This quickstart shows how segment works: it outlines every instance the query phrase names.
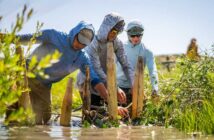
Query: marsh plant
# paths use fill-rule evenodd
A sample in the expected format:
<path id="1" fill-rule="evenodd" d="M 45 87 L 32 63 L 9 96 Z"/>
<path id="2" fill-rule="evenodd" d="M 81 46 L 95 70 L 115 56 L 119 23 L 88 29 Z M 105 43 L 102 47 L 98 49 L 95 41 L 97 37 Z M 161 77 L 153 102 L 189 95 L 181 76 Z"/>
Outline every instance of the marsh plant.
<path id="1" fill-rule="evenodd" d="M 166 127 L 173 126 L 181 130 L 189 132 L 199 131 L 208 134 L 214 134 L 214 66 L 214 46 L 213 44 L 211 54 L 205 53 L 205 55 L 201 56 L 199 60 L 190 60 L 184 56 L 177 59 L 176 66 L 169 72 L 159 70 L 159 81 L 161 98 L 158 104 L 151 101 L 148 94 L 151 89 L 151 87 L 149 83 L 148 74 L 145 74 L 145 92 L 147 95 L 148 99 L 144 107 L 141 120 L 141 124 L 165 125 Z M 3 118 L 8 107 L 17 103 L 23 93 L 29 92 L 28 86 L 26 84 L 26 78 L 34 78 L 36 74 L 48 79 L 48 75 L 43 74 L 43 69 L 48 67 L 58 60 L 60 53 L 56 52 L 51 55 L 47 55 L 45 58 L 38 61 L 34 55 L 26 69 L 26 59 L 30 53 L 33 44 L 35 44 L 35 39 L 40 33 L 39 31 L 43 25 L 38 22 L 34 36 L 26 46 L 21 46 L 19 39 L 17 36 L 18 32 L 23 28 L 24 23 L 28 21 L 33 13 L 33 9 L 29 9 L 25 6 L 22 12 L 18 14 L 14 25 L 11 32 L 1 29 L 0 32 L 4 32 L 6 34 L 0 34 L 0 109 L 0 117 Z M 52 91 L 53 99 L 52 107 L 54 112 L 58 114 L 60 111 L 61 104 L 66 87 L 68 76 L 60 82 L 53 85 Z M 23 122 L 20 124 L 28 124 L 34 122 L 31 120 L 33 115 L 30 109 L 28 110 L 21 108 L 17 110 L 13 110 L 11 115 L 9 116 L 8 121 L 14 121 Z M 81 100 L 77 90 L 74 90 L 73 101 L 73 107 L 75 108 L 81 104 Z M 69 76 L 76 77 L 76 72 Z M 1 23 L 2 17 L 1 16 L 0 21 Z"/>
<path id="2" fill-rule="evenodd" d="M 199 131 L 208 134 L 214 134 L 214 83 L 214 57 L 213 59 L 214 51 L 214 46 L 212 46 L 212 52 L 209 54 L 205 52 L 205 55 L 200 57 L 200 60 L 188 60 L 185 56 L 181 56 L 177 61 L 176 67 L 169 73 L 160 73 L 160 85 L 161 93 L 162 97 L 159 104 L 154 104 L 150 101 L 147 102 L 146 107 L 142 116 L 142 123 L 147 124 L 165 125 L 166 127 L 173 126 L 181 130 L 188 132 L 197 132 Z"/>
<path id="3" fill-rule="evenodd" d="M 23 93 L 28 93 L 29 91 L 27 84 L 27 78 L 34 78 L 36 73 L 47 78 L 48 78 L 48 75 L 45 75 L 42 70 L 47 67 L 51 65 L 52 63 L 57 61 L 60 56 L 59 52 L 56 52 L 51 55 L 46 56 L 45 58 L 38 62 L 36 56 L 33 56 L 31 62 L 30 62 L 27 70 L 26 66 L 26 58 L 29 54 L 33 44 L 35 44 L 35 39 L 40 33 L 39 31 L 42 26 L 38 21 L 35 33 L 31 39 L 26 46 L 22 46 L 17 35 L 19 31 L 23 28 L 24 23 L 29 20 L 33 13 L 33 9 L 28 9 L 25 5 L 21 13 L 17 14 L 16 22 L 12 27 L 11 32 L 9 32 L 5 29 L 0 29 L 1 34 L 0 35 L 0 109 L 0 118 L 4 117 L 6 110 L 12 106 L 16 106 L 19 105 L 19 99 Z M 28 124 L 34 122 L 31 120 L 33 115 L 31 109 L 25 109 L 19 106 L 19 109 L 13 109 L 6 121 L 6 123 L 13 121 L 20 122 L 20 124 Z M 24 51 L 22 51 L 25 50 L 25 54 Z"/>

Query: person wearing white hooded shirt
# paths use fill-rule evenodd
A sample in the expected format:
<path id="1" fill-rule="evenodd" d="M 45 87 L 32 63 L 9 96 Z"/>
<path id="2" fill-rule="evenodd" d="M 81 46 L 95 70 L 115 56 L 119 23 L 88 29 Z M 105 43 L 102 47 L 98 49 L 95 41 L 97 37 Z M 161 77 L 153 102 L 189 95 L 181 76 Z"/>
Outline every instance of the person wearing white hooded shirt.
<path id="1" fill-rule="evenodd" d="M 142 24 L 139 20 L 132 20 L 127 26 L 127 30 L 126 28 L 128 39 L 128 41 L 124 43 L 124 49 L 128 59 L 128 61 L 133 72 L 135 71 L 135 68 L 138 60 L 138 56 L 142 56 L 144 61 L 144 63 L 147 67 L 149 71 L 150 78 L 152 86 L 152 97 L 160 96 L 158 94 L 158 77 L 157 70 L 153 53 L 147 48 L 145 46 L 142 42 L 142 37 L 144 32 L 144 28 Z M 125 75 L 119 62 L 117 62 L 117 79 L 118 85 L 122 90 L 126 92 L 127 96 L 127 101 L 128 99 L 130 103 L 132 98 L 131 95 L 131 87 L 128 80 Z"/>

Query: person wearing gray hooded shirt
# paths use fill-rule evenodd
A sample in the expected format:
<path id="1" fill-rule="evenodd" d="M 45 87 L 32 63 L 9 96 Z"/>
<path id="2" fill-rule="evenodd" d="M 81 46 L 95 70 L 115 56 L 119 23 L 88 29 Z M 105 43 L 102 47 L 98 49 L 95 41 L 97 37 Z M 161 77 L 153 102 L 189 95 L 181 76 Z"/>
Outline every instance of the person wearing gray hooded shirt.
<path id="1" fill-rule="evenodd" d="M 135 71 L 136 64 L 137 66 L 138 56 L 142 56 L 144 60 L 144 63 L 147 67 L 149 71 L 150 78 L 152 86 L 152 97 L 158 97 L 158 75 L 154 57 L 153 53 L 147 48 L 146 48 L 144 44 L 141 40 L 144 32 L 144 28 L 140 20 L 134 20 L 130 22 L 129 23 L 126 30 L 127 31 L 128 41 L 124 43 L 125 54 L 126 52 L 128 59 L 128 60 L 133 71 L 134 69 Z M 124 74 L 123 69 L 120 64 L 120 63 L 117 62 L 117 79 L 119 87 L 125 91 L 128 98 L 128 99 L 132 99 L 131 96 L 131 88 L 129 84 L 129 80 L 125 77 L 125 72 Z M 130 102 L 131 102 L 131 100 L 127 101 Z"/>
<path id="2" fill-rule="evenodd" d="M 106 64 L 107 58 L 107 42 L 113 42 L 114 46 L 114 51 L 117 59 L 120 63 L 127 79 L 129 80 L 130 85 L 131 87 L 132 80 L 131 78 L 133 74 L 128 63 L 127 58 L 124 51 L 123 44 L 117 37 L 118 34 L 123 31 L 124 26 L 125 24 L 124 20 L 119 14 L 115 13 L 110 13 L 105 16 L 103 21 L 99 29 L 97 34 L 89 46 L 86 47 L 85 50 L 89 56 L 90 60 L 93 65 L 95 71 L 100 78 L 105 84 L 106 82 L 106 78 L 107 78 L 106 74 L 107 68 L 106 69 L 107 62 Z M 126 102 L 126 97 L 124 92 L 119 88 L 118 89 L 118 100 L 121 104 Z M 96 92 L 92 92 L 92 102 L 91 100 L 92 105 L 95 105 L 100 106 L 99 101 L 100 100 L 99 96 Z M 84 77 L 80 72 L 77 77 L 77 85 L 79 88 L 81 93 L 81 89 L 84 81 Z"/>

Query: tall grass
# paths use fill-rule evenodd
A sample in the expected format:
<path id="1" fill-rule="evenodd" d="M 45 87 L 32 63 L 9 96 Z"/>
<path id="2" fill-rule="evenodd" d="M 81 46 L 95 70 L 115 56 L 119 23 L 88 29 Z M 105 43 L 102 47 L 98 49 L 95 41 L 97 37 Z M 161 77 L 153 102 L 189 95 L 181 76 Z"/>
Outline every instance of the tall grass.
<path id="1" fill-rule="evenodd" d="M 214 134 L 214 86 L 214 59 L 210 55 L 206 54 L 198 61 L 189 60 L 184 56 L 178 59 L 175 67 L 169 74 L 163 71 L 159 71 L 160 83 L 160 91 L 162 96 L 161 100 L 158 105 L 153 104 L 150 99 L 146 105 L 146 107 L 142 116 L 142 123 L 146 124 L 150 123 L 164 125 L 167 127 L 170 125 L 184 131 L 189 132 L 199 131 L 208 134 Z"/>

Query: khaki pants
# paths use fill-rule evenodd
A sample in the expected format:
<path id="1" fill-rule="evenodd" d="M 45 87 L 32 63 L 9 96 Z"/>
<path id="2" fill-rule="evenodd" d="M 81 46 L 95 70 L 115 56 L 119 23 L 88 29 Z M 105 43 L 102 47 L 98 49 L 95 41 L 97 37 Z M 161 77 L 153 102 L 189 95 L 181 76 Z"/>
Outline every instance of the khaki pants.
<path id="1" fill-rule="evenodd" d="M 36 124 L 40 124 L 39 125 L 43 124 L 47 124 L 47 123 L 51 117 L 51 98 L 50 89 L 52 88 L 47 87 L 44 85 L 39 81 L 35 79 L 28 79 L 29 86 L 30 90 L 30 98 L 32 106 L 32 108 L 35 114 L 35 118 Z"/>

